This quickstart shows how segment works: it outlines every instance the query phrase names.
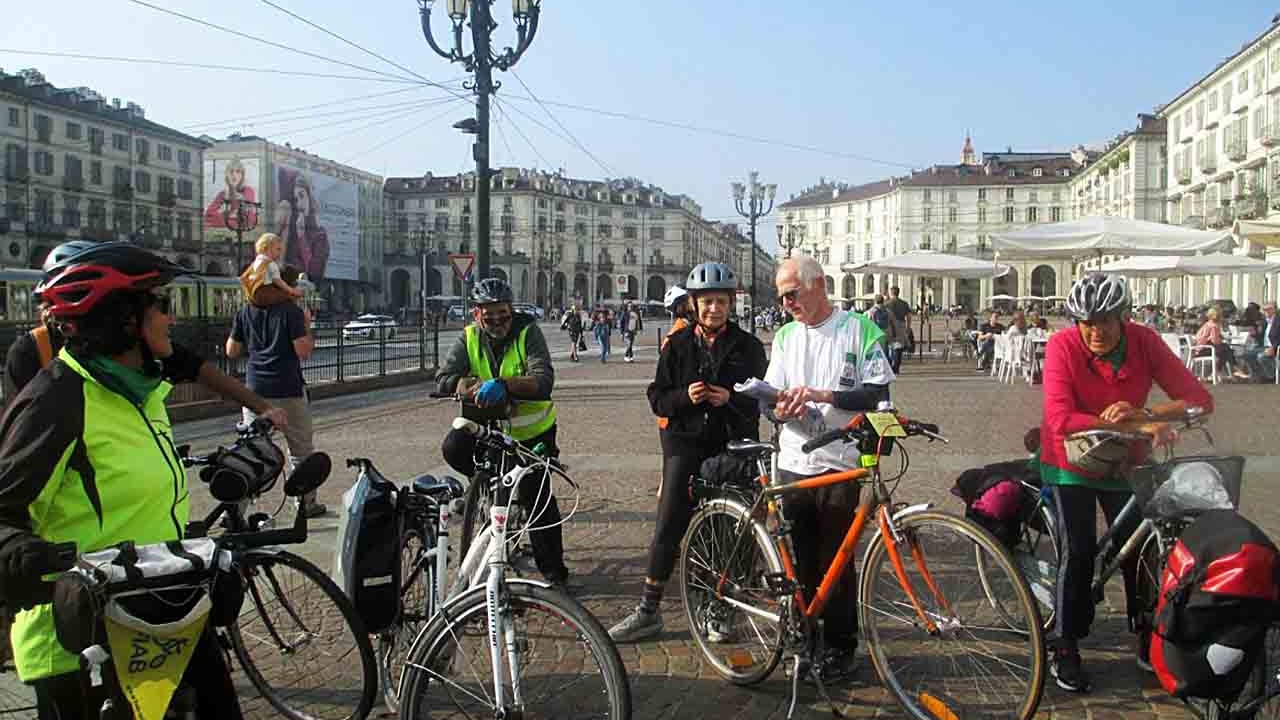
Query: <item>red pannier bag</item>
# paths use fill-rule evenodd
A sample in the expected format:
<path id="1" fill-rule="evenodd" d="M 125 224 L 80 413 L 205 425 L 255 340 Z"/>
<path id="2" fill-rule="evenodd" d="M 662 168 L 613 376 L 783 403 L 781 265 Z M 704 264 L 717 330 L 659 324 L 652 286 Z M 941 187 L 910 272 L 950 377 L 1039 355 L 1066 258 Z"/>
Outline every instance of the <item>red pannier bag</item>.
<path id="1" fill-rule="evenodd" d="M 1268 627 L 1276 616 L 1280 552 L 1261 529 L 1233 510 L 1212 510 L 1204 512 L 1184 531 L 1169 556 L 1163 573 L 1151 642 L 1150 659 L 1161 685 L 1175 697 L 1232 700 L 1240 693 L 1262 651 Z"/>

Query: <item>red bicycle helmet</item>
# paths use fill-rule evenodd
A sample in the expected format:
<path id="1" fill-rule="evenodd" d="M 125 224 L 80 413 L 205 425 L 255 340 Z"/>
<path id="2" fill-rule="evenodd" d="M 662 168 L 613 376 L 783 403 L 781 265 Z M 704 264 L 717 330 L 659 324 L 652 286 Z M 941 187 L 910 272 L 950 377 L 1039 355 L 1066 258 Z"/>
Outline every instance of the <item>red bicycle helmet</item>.
<path id="1" fill-rule="evenodd" d="M 167 284 L 176 277 L 193 272 L 156 254 L 126 242 L 108 242 L 73 254 L 46 270 L 46 277 L 35 289 L 36 296 L 48 306 L 48 311 L 55 317 L 76 317 L 86 315 L 105 298 L 115 291 L 143 291 Z"/>

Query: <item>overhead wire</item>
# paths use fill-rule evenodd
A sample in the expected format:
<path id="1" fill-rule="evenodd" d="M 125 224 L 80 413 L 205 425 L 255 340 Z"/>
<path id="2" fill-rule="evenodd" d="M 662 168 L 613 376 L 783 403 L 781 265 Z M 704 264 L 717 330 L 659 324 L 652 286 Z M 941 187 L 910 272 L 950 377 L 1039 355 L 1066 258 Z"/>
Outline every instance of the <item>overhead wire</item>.
<path id="1" fill-rule="evenodd" d="M 307 141 L 311 144 L 316 145 L 336 139 L 340 137 L 345 137 L 372 127 L 388 123 L 408 116 L 419 110 L 429 106 L 442 104 L 447 105 L 458 101 L 452 98 L 443 98 L 430 101 L 421 108 L 414 108 L 401 113 L 396 113 L 391 117 L 379 119 L 367 124 L 342 133 L 317 140 Z"/>
<path id="2" fill-rule="evenodd" d="M 378 110 L 387 111 L 392 111 L 436 100 L 454 100 L 453 98 L 436 96 L 432 97 L 386 104 L 358 107 L 350 107 L 338 110 L 285 117 L 276 117 L 244 123 L 224 123 L 223 126 L 234 127 L 256 127 L 274 125 L 342 115 L 347 115 Z"/>
<path id="3" fill-rule="evenodd" d="M 550 118 L 568 137 L 579 149 L 589 157 L 609 176 L 616 176 L 616 173 L 587 148 L 549 109 L 523 80 L 513 67 L 510 72 L 524 89 L 538 104 Z"/>
<path id="4" fill-rule="evenodd" d="M 543 166 L 548 168 L 553 167 L 530 140 L 510 116 L 504 109 L 503 113 L 512 128 L 526 143 L 543 164 Z M 500 102 L 495 94 L 494 99 L 494 104 L 505 108 L 505 104 Z"/>
<path id="5" fill-rule="evenodd" d="M 324 107 L 329 107 L 337 103 L 352 102 L 420 90 L 420 86 L 414 85 L 388 91 L 345 98 L 341 98 L 313 104 L 288 108 L 282 108 L 248 115 L 238 116 L 216 121 L 206 121 L 194 123 L 178 123 L 182 126 L 195 129 L 225 125 L 252 119 Z"/>
<path id="6" fill-rule="evenodd" d="M 355 160 L 378 150 L 408 134 L 422 128 L 449 113 L 454 111 L 452 107 L 447 107 L 444 111 L 431 117 L 399 134 L 395 135 L 376 145 L 358 154 L 354 155 L 348 160 L 343 161 L 344 164 L 349 164 Z M 452 98 L 448 98 L 444 100 L 444 105 L 449 105 L 457 100 Z"/>
<path id="7" fill-rule="evenodd" d="M 447 87 L 429 79 L 417 72 L 360 45 L 336 33 L 269 0 L 260 0 L 265 4 L 356 49 L 384 62 L 418 79 L 424 83 L 444 89 L 449 90 Z"/>
<path id="8" fill-rule="evenodd" d="M 137 5 L 244 38 L 272 47 L 309 57 L 329 63 L 339 65 L 369 73 L 408 82 L 421 82 L 421 79 L 415 79 L 393 74 L 340 60 L 290 46 L 215 23 L 173 10 L 149 3 L 144 0 L 127 0 Z"/>
<path id="9" fill-rule="evenodd" d="M 25 55 L 139 64 L 149 64 L 173 67 L 180 67 L 266 74 L 307 77 L 325 79 L 354 80 L 369 82 L 394 83 L 421 85 L 418 80 L 348 75 L 301 71 L 289 71 L 270 68 L 265 68 L 189 62 L 91 54 L 48 51 L 25 50 L 10 48 L 0 48 L 0 53 L 8 53 Z"/>

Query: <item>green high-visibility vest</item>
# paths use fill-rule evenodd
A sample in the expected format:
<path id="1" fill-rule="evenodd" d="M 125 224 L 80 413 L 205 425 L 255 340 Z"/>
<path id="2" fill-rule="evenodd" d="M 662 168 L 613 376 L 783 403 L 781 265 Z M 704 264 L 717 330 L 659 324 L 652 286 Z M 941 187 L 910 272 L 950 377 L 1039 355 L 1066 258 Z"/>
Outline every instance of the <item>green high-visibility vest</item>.
<path id="1" fill-rule="evenodd" d="M 556 422 L 557 414 L 553 401 L 513 400 L 513 410 L 510 420 L 511 426 L 510 435 L 518 441 L 531 439 L 551 429 Z M 484 381 L 494 378 L 488 355 L 483 348 L 477 326 L 469 325 L 464 329 L 466 345 L 470 366 L 470 374 Z M 527 375 L 525 340 L 530 326 L 526 326 L 506 349 L 499 368 L 499 377 L 507 378 Z"/>

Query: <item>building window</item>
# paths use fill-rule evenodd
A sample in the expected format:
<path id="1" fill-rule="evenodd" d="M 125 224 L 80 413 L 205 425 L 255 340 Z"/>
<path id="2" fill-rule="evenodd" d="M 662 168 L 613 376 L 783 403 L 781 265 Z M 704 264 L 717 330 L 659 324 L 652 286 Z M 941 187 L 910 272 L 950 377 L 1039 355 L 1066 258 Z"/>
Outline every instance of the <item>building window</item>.
<path id="1" fill-rule="evenodd" d="M 100 199 L 90 199 L 87 219 L 89 228 L 97 230 L 106 230 L 106 202 Z"/>
<path id="2" fill-rule="evenodd" d="M 125 233 L 132 233 L 132 219 L 131 206 L 127 204 L 118 203 L 113 205 L 113 226 L 116 232 Z"/>
<path id="3" fill-rule="evenodd" d="M 554 221 L 554 231 L 558 233 L 563 233 L 566 228 L 566 223 L 563 217 L 557 217 Z"/>
<path id="4" fill-rule="evenodd" d="M 171 177 L 159 175 L 157 179 L 158 192 L 163 195 L 168 195 L 172 196 L 174 193 L 174 179 Z"/>
<path id="5" fill-rule="evenodd" d="M 828 219 L 831 215 L 831 208 L 829 207 L 824 207 L 824 217 Z"/>
<path id="6" fill-rule="evenodd" d="M 190 242 L 193 236 L 192 231 L 192 217 L 190 213 L 182 212 L 177 213 L 176 230 L 176 239 L 180 242 Z"/>
<path id="7" fill-rule="evenodd" d="M 434 219 L 434 229 L 439 232 L 447 232 L 449 225 L 449 216 L 444 214 L 437 214 Z"/>
<path id="8" fill-rule="evenodd" d="M 157 214 L 157 220 L 155 234 L 162 238 L 171 238 L 173 230 L 173 217 L 171 212 L 165 211 L 159 211 Z"/>
<path id="9" fill-rule="evenodd" d="M 650 227 L 650 241 L 665 241 L 665 227 Z"/>
<path id="10" fill-rule="evenodd" d="M 172 148 L 168 145 L 161 144 L 157 146 L 157 156 L 159 160 L 166 162 L 172 162 Z"/>
<path id="11" fill-rule="evenodd" d="M 95 160 L 91 161 L 90 170 L 90 183 L 97 185 L 101 185 L 103 182 L 102 162 Z"/>
<path id="12" fill-rule="evenodd" d="M 34 123 L 38 141 L 43 143 L 47 143 L 51 141 L 52 127 L 52 121 L 49 116 L 41 114 L 36 114 Z"/>
<path id="13" fill-rule="evenodd" d="M 188 171 L 190 167 L 191 155 L 189 151 L 180 149 L 177 153 L 178 164 L 181 170 Z"/>
<path id="14" fill-rule="evenodd" d="M 1033 206 L 1026 208 L 1026 222 L 1031 223 L 1038 222 L 1038 208 Z"/>
<path id="15" fill-rule="evenodd" d="M 541 215 L 537 217 L 537 230 L 541 232 L 545 232 L 548 226 L 547 219 L 546 215 Z"/>
<path id="16" fill-rule="evenodd" d="M 76 196 L 67 195 L 63 197 L 64 205 L 62 221 L 62 226 L 70 228 L 76 228 L 80 227 L 80 198 Z"/>
<path id="17" fill-rule="evenodd" d="M 1004 207 L 1004 222 L 1009 223 L 1013 223 L 1015 220 L 1015 209 L 1012 207 Z"/>
<path id="18" fill-rule="evenodd" d="M 958 202 L 958 195 L 957 191 L 949 191 L 949 202 L 954 203 Z"/>
<path id="19" fill-rule="evenodd" d="M 537 203 L 537 207 L 540 209 L 546 209 L 548 206 L 548 202 L 546 198 L 538 198 Z"/>
<path id="20" fill-rule="evenodd" d="M 831 222 L 823 222 L 823 236 L 831 236 Z"/>
<path id="21" fill-rule="evenodd" d="M 154 233 L 154 229 L 151 225 L 151 212 L 150 207 L 143 205 L 138 205 L 135 211 L 135 222 L 136 232 L 144 236 L 151 233 Z"/>
<path id="22" fill-rule="evenodd" d="M 923 192 L 923 202 L 928 203 L 932 202 L 932 191 L 926 188 Z"/>
<path id="23" fill-rule="evenodd" d="M 147 172 L 139 170 L 135 174 L 135 190 L 140 193 L 151 193 L 151 176 Z"/>
<path id="24" fill-rule="evenodd" d="M 137 156 L 137 160 L 139 163 L 146 164 L 149 158 L 149 142 L 143 138 L 137 138 L 135 143 Z"/>
<path id="25" fill-rule="evenodd" d="M 34 171 L 38 174 L 49 176 L 53 174 L 53 155 L 49 152 L 37 150 L 33 154 L 33 161 Z"/>
<path id="26" fill-rule="evenodd" d="M 1265 107 L 1260 107 L 1254 111 L 1254 138 L 1259 140 L 1263 136 L 1265 121 Z"/>
<path id="27" fill-rule="evenodd" d="M 193 184 L 190 180 L 180 179 L 177 183 L 177 190 L 178 198 L 184 200 L 191 200 L 193 195 Z"/>
<path id="28" fill-rule="evenodd" d="M 598 225 L 597 231 L 597 235 L 603 238 L 607 238 L 611 237 L 611 225 L 606 223 L 602 223 Z"/>
<path id="29" fill-rule="evenodd" d="M 978 198 L 979 202 L 985 202 L 987 199 L 987 188 L 980 188 L 978 191 Z"/>
<path id="30" fill-rule="evenodd" d="M 82 136 L 82 127 L 80 124 L 69 121 L 67 121 L 65 125 L 65 131 L 66 139 L 76 141 L 80 140 Z"/>
<path id="31" fill-rule="evenodd" d="M 438 209 L 449 208 L 449 200 L 446 198 L 437 198 L 434 203 L 434 207 Z"/>
<path id="32" fill-rule="evenodd" d="M 83 184 L 83 169 L 82 162 L 78 156 L 67 153 L 64 158 L 64 176 L 70 183 Z"/>
<path id="33" fill-rule="evenodd" d="M 948 209 L 948 223 L 956 223 L 958 218 L 958 210 L 955 206 Z"/>
<path id="34" fill-rule="evenodd" d="M 932 217 L 931 208 L 927 207 L 923 209 L 923 223 L 929 223 L 932 221 Z"/>
<path id="35" fill-rule="evenodd" d="M 18 108 L 8 108 L 8 124 L 12 127 L 21 127 L 21 110 Z"/>
<path id="36" fill-rule="evenodd" d="M 1014 201 L 1015 197 L 1013 188 L 1007 188 L 1005 196 L 1006 201 L 1010 202 Z"/>
<path id="37" fill-rule="evenodd" d="M 54 223 L 54 207 L 53 194 L 48 192 L 38 191 L 35 194 L 33 222 L 38 225 L 47 226 L 52 226 Z"/>
<path id="38" fill-rule="evenodd" d="M 987 207 L 979 207 L 977 213 L 978 223 L 981 224 L 986 222 L 987 218 Z"/>
<path id="39" fill-rule="evenodd" d="M 1032 172 L 1033 177 L 1043 177 L 1043 170 L 1039 167 L 1035 167 Z"/>
<path id="40" fill-rule="evenodd" d="M 925 233 L 922 237 L 920 249 L 924 250 L 928 250 L 932 249 L 932 238 L 931 234 Z"/>
<path id="41" fill-rule="evenodd" d="M 1240 92 L 1246 92 L 1249 86 L 1249 74 L 1247 70 L 1239 74 L 1237 80 L 1237 90 Z"/>
<path id="42" fill-rule="evenodd" d="M 1038 202 L 1038 191 L 1029 191 L 1028 201 L 1033 203 Z"/>
<path id="43" fill-rule="evenodd" d="M 1060 222 L 1062 219 L 1062 208 L 1056 206 L 1051 208 L 1051 222 Z"/>
<path id="44" fill-rule="evenodd" d="M 114 150 L 125 152 L 129 152 L 129 141 L 127 135 L 120 133 L 112 133 L 112 146 Z"/>

